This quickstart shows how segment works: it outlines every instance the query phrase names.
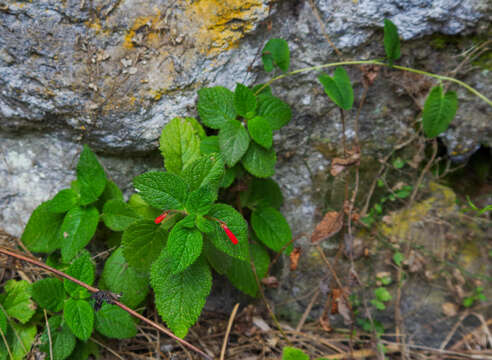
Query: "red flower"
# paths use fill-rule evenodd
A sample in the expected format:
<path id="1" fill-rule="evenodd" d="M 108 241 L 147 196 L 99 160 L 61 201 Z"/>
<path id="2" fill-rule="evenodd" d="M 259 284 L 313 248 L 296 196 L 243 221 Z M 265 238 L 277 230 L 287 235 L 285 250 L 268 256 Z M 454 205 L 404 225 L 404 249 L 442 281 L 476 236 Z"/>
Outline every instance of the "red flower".
<path id="1" fill-rule="evenodd" d="M 160 215 L 154 220 L 155 224 L 159 224 L 165 219 L 168 214 L 168 211 L 165 212 Z"/>
<path id="2" fill-rule="evenodd" d="M 221 222 L 220 221 L 220 225 L 224 230 L 226 234 L 229 238 L 231 242 L 235 245 L 238 244 L 238 241 L 236 237 L 227 226 L 225 223 Z"/>

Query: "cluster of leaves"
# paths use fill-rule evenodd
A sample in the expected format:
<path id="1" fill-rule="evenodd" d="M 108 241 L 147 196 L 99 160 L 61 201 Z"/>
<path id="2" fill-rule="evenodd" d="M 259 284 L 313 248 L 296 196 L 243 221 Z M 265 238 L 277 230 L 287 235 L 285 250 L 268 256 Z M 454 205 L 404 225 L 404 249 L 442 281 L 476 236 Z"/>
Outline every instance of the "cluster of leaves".
<path id="1" fill-rule="evenodd" d="M 292 347 L 284 347 L 282 353 L 282 360 L 309 360 L 310 358 L 305 352 L 300 349 Z M 322 357 L 320 358 L 316 358 L 316 360 L 324 360 L 326 359 Z"/>
<path id="2" fill-rule="evenodd" d="M 474 290 L 472 295 L 464 298 L 463 301 L 463 306 L 467 308 L 471 307 L 472 306 L 477 302 L 485 302 L 487 299 L 483 292 L 484 288 L 480 286 L 477 286 Z"/>

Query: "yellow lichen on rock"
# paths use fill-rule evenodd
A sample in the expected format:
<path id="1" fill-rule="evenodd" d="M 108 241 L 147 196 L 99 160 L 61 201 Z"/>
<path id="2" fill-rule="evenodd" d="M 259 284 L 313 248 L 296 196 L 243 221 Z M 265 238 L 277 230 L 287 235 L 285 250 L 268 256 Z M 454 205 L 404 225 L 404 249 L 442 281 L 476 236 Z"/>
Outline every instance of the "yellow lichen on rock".
<path id="1" fill-rule="evenodd" d="M 196 45 L 200 48 L 202 52 L 212 55 L 228 50 L 237 46 L 238 42 L 245 34 L 253 29 L 260 14 L 265 14 L 268 10 L 264 3 L 258 0 L 200 0 L 190 3 L 185 12 L 185 16 L 191 21 L 200 23 L 200 25 L 195 35 Z"/>
<path id="2" fill-rule="evenodd" d="M 159 10 L 155 8 L 155 14 L 150 16 L 137 17 L 134 21 L 132 26 L 125 36 L 123 46 L 127 49 L 134 49 L 134 41 L 136 36 L 138 32 L 146 32 L 147 41 L 153 44 L 158 36 L 157 24 L 158 25 L 161 18 L 161 14 Z"/>

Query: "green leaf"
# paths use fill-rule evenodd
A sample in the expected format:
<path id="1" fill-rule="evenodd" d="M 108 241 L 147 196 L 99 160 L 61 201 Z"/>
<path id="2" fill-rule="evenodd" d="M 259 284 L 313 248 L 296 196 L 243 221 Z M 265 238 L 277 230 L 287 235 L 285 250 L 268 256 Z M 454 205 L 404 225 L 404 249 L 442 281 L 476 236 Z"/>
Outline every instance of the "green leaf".
<path id="1" fill-rule="evenodd" d="M 237 288 L 243 292 L 253 297 L 257 296 L 258 289 L 258 285 L 249 260 L 244 261 L 231 258 L 230 263 L 225 273 L 230 282 Z M 255 270 L 257 276 L 260 281 L 266 276 L 269 267 L 270 259 L 267 250 L 261 245 L 252 243 L 250 246 L 251 255 L 254 261 Z M 223 257 L 221 257 L 219 261 L 223 261 Z"/>
<path id="2" fill-rule="evenodd" d="M 224 161 L 221 155 L 216 153 L 215 153 L 202 156 L 191 164 L 183 171 L 182 176 L 190 186 L 190 190 L 192 191 L 204 186 L 209 186 L 211 189 L 216 191 L 218 189 L 224 174 Z"/>
<path id="3" fill-rule="evenodd" d="M 7 330 L 7 324 L 8 326 L 7 319 L 7 318 L 3 311 L 0 308 L 0 329 L 3 334 L 5 334 Z"/>
<path id="4" fill-rule="evenodd" d="M 59 312 L 63 308 L 63 304 L 65 297 L 65 292 L 63 284 L 61 280 L 54 278 L 47 278 L 36 281 L 32 286 L 32 296 L 35 302 L 40 306 L 53 312 Z"/>
<path id="5" fill-rule="evenodd" d="M 258 109 L 258 115 L 269 121 L 272 129 L 277 130 L 288 124 L 292 117 L 292 112 L 288 104 L 287 104 L 278 98 L 273 96 L 265 96 L 260 98 Z"/>
<path id="6" fill-rule="evenodd" d="M 213 221 L 202 216 L 197 216 L 195 220 L 195 224 L 196 226 L 201 232 L 206 233 L 210 233 L 214 231 L 215 230 L 215 226 Z"/>
<path id="7" fill-rule="evenodd" d="M 88 146 L 84 145 L 76 170 L 77 176 L 77 180 L 80 191 L 80 205 L 86 205 L 96 201 L 103 192 L 105 188 L 107 179 L 103 168 L 99 162 L 95 154 L 90 150 Z"/>
<path id="8" fill-rule="evenodd" d="M 376 299 L 373 299 L 369 302 L 379 310 L 384 310 L 386 309 L 386 305 L 382 302 Z"/>
<path id="9" fill-rule="evenodd" d="M 251 143 L 247 152 L 243 158 L 241 162 L 245 169 L 251 174 L 257 177 L 261 178 L 265 178 L 274 175 L 275 171 L 276 156 L 275 152 L 272 148 L 268 150 L 265 149 L 255 143 Z"/>
<path id="10" fill-rule="evenodd" d="M 69 298 L 64 305 L 63 317 L 68 326 L 76 337 L 84 341 L 86 341 L 91 335 L 93 330 L 94 324 L 94 311 L 92 307 L 88 302 L 84 300 L 76 299 Z"/>
<path id="11" fill-rule="evenodd" d="M 237 83 L 234 95 L 234 101 L 236 112 L 241 116 L 245 118 L 250 118 L 254 116 L 257 105 L 256 97 L 253 91 L 243 84 Z"/>
<path id="12" fill-rule="evenodd" d="M 63 317 L 58 315 L 56 316 L 52 316 L 48 321 L 50 333 L 48 335 L 48 329 L 46 326 L 41 338 L 41 344 L 39 349 L 47 354 L 47 359 L 50 359 L 50 351 L 51 351 L 53 360 L 64 360 L 74 351 L 76 344 L 76 339 L 68 327 L 63 321 Z M 51 350 L 50 349 L 50 342 L 51 344 Z"/>
<path id="13" fill-rule="evenodd" d="M 203 123 L 207 126 L 213 129 L 221 129 L 227 122 L 236 118 L 236 111 L 234 105 L 234 93 L 224 87 L 218 86 L 210 88 L 203 88 L 198 91 L 199 98 L 197 105 L 198 112 Z"/>
<path id="14" fill-rule="evenodd" d="M 291 230 L 287 222 L 281 213 L 273 207 L 263 207 L 253 211 L 251 218 L 251 224 L 253 229 L 259 240 L 274 251 L 280 251 L 288 243 L 292 240 L 292 235 Z"/>
<path id="15" fill-rule="evenodd" d="M 200 139 L 202 139 L 206 137 L 206 133 L 203 127 L 198 121 L 198 120 L 192 117 L 186 117 L 185 120 L 191 124 L 196 135 L 198 135 Z"/>
<path id="16" fill-rule="evenodd" d="M 250 208 L 251 209 L 258 207 L 270 206 L 279 209 L 283 202 L 283 196 L 279 185 L 272 179 L 263 179 L 253 178 L 245 191 L 240 193 L 241 206 Z"/>
<path id="17" fill-rule="evenodd" d="M 96 312 L 95 319 L 95 326 L 97 331 L 103 335 L 109 338 L 124 339 L 133 337 L 136 335 L 137 331 L 134 320 L 130 314 L 119 307 L 115 305 L 104 303 L 99 311 Z"/>
<path id="18" fill-rule="evenodd" d="M 4 340 L 0 341 L 0 359 L 19 360 L 23 360 L 25 356 L 31 349 L 33 343 L 35 339 L 37 331 L 35 325 L 27 324 L 29 325 L 24 325 L 13 322 L 8 327 L 7 331 L 5 335 L 12 357 L 9 356 L 9 353 L 5 347 Z"/>
<path id="19" fill-rule="evenodd" d="M 302 350 L 295 348 L 287 346 L 283 348 L 282 356 L 282 360 L 309 360 L 309 356 L 302 351 Z"/>
<path id="20" fill-rule="evenodd" d="M 384 19 L 384 46 L 387 58 L 390 66 L 392 66 L 394 61 L 400 58 L 401 54 L 400 53 L 400 40 L 398 34 L 398 30 L 396 26 L 393 22 L 388 19 Z"/>
<path id="21" fill-rule="evenodd" d="M 463 299 L 463 306 L 467 308 L 471 307 L 473 304 L 475 300 L 474 297 L 468 297 Z"/>
<path id="22" fill-rule="evenodd" d="M 210 269 L 204 260 L 200 258 L 184 271 L 178 274 L 173 274 L 174 269 L 172 260 L 168 255 L 166 250 L 164 250 L 158 260 L 153 264 L 151 272 L 151 284 L 154 290 L 156 307 L 160 315 L 174 333 L 178 336 L 182 338 L 187 334 L 188 330 L 197 320 L 205 303 L 207 297 L 210 292 L 212 284 L 212 278 Z"/>
<path id="23" fill-rule="evenodd" d="M 121 200 L 113 199 L 105 203 L 103 210 L 102 219 L 107 227 L 114 231 L 122 231 L 132 224 L 137 221 L 140 217 L 134 210 L 130 205 Z"/>
<path id="24" fill-rule="evenodd" d="M 273 96 L 273 94 L 270 86 L 267 86 L 264 88 L 263 89 L 264 84 L 258 84 L 254 86 L 253 85 L 252 90 L 255 95 L 259 89 L 263 88 L 261 91 L 257 96 Z"/>
<path id="25" fill-rule="evenodd" d="M 247 223 L 240 213 L 239 213 L 231 206 L 224 204 L 215 204 L 208 214 L 209 217 L 223 221 L 235 236 L 238 240 L 238 244 L 234 245 L 230 240 L 218 222 L 214 222 L 214 231 L 206 235 L 207 237 L 218 249 L 232 257 L 242 260 L 249 259 L 248 240 L 248 227 Z"/>
<path id="26" fill-rule="evenodd" d="M 139 272 L 129 265 L 125 259 L 123 253 L 123 249 L 119 246 L 106 261 L 104 267 L 101 278 L 102 280 L 100 287 L 107 289 L 116 294 L 121 293 L 122 295 L 120 301 L 132 308 L 134 308 L 142 302 L 147 295 L 149 290 L 148 283 L 148 276 L 143 273 Z"/>
<path id="27" fill-rule="evenodd" d="M 79 340 L 74 350 L 71 355 L 68 359 L 71 360 L 88 360 L 90 355 L 93 355 L 94 360 L 95 359 L 99 359 L 100 357 L 99 350 L 99 346 L 95 343 L 91 341 L 83 342 Z"/>
<path id="28" fill-rule="evenodd" d="M 167 239 L 167 232 L 153 222 L 148 220 L 139 220 L 126 229 L 123 234 L 122 241 L 123 254 L 128 263 L 137 270 L 145 272 L 149 270 L 150 266 L 157 258 L 164 247 Z"/>
<path id="29" fill-rule="evenodd" d="M 456 92 L 448 91 L 444 96 L 442 86 L 437 86 L 432 88 L 425 102 L 423 114 L 423 128 L 425 135 L 429 138 L 433 138 L 447 130 L 456 113 L 458 105 Z"/>
<path id="30" fill-rule="evenodd" d="M 23 324 L 24 324 L 31 319 L 35 312 L 36 307 L 31 299 L 32 289 L 32 285 L 25 280 L 16 281 L 12 279 L 6 282 L 4 288 L 6 295 L 3 300 L 2 303 L 3 308 L 9 316 L 18 320 Z"/>
<path id="31" fill-rule="evenodd" d="M 346 110 L 350 110 L 353 106 L 354 98 L 353 91 L 349 76 L 343 67 L 337 67 L 334 72 L 333 78 L 326 74 L 321 74 L 318 78 L 324 88 L 325 92 L 328 96 L 335 104 L 341 108 Z"/>
<path id="32" fill-rule="evenodd" d="M 392 298 L 391 294 L 390 294 L 386 288 L 382 287 L 379 287 L 374 290 L 374 294 L 379 301 L 384 302 L 390 301 Z"/>
<path id="33" fill-rule="evenodd" d="M 60 247 L 61 243 L 59 235 L 60 228 L 63 222 L 64 215 L 49 211 L 49 201 L 43 203 L 37 207 L 31 215 L 22 235 L 21 240 L 24 245 L 31 251 L 36 252 L 50 253 Z"/>
<path id="34" fill-rule="evenodd" d="M 190 122 L 182 118 L 174 118 L 163 128 L 160 140 L 160 150 L 164 159 L 166 169 L 170 172 L 179 175 L 184 168 L 198 158 L 200 154 L 200 138 L 195 132 L 195 130 Z"/>
<path id="35" fill-rule="evenodd" d="M 194 191 L 190 193 L 186 203 L 186 210 L 189 214 L 198 215 L 204 215 L 208 213 L 217 197 L 217 192 L 213 191 L 207 186 L 203 186 Z"/>
<path id="36" fill-rule="evenodd" d="M 57 193 L 52 200 L 48 201 L 48 211 L 55 213 L 64 213 L 68 211 L 74 207 L 78 205 L 80 199 L 78 194 L 71 189 L 64 189 Z"/>
<path id="37" fill-rule="evenodd" d="M 218 136 L 213 135 L 215 136 L 209 136 L 201 140 L 200 147 L 200 151 L 203 155 L 204 154 L 220 153 L 220 150 Z"/>
<path id="38" fill-rule="evenodd" d="M 170 233 L 166 248 L 167 255 L 172 259 L 172 273 L 175 274 L 180 273 L 194 263 L 201 253 L 203 244 L 203 237 L 200 231 L 189 225 L 194 226 L 194 217 L 189 216 L 176 224 Z"/>
<path id="39" fill-rule="evenodd" d="M 269 121 L 264 118 L 260 116 L 256 116 L 248 121 L 248 130 L 251 137 L 256 143 L 267 149 L 268 149 L 272 146 L 273 138 L 273 131 Z"/>
<path id="40" fill-rule="evenodd" d="M 139 216 L 146 219 L 154 219 L 162 213 L 162 211 L 151 206 L 146 202 L 143 199 L 139 194 L 132 194 L 127 204 L 135 211 L 135 213 Z"/>
<path id="41" fill-rule="evenodd" d="M 405 161 L 399 157 L 397 157 L 393 162 L 393 167 L 396 169 L 400 169 L 404 167 L 405 165 Z"/>
<path id="42" fill-rule="evenodd" d="M 99 220 L 99 213 L 95 207 L 91 206 L 92 207 L 84 208 L 77 207 L 72 209 L 66 214 L 59 233 L 61 245 L 61 251 L 63 262 L 67 263 L 75 257 L 79 251 L 87 245 L 95 234 Z"/>
<path id="43" fill-rule="evenodd" d="M 107 201 L 112 200 L 119 200 L 123 201 L 124 200 L 122 192 L 119 188 L 113 181 L 109 180 L 108 180 L 106 184 L 106 186 L 102 194 L 99 198 L 96 204 L 97 209 L 101 211 L 102 211 L 104 205 Z"/>
<path id="44" fill-rule="evenodd" d="M 404 255 L 400 252 L 395 252 L 395 254 L 393 256 L 393 260 L 397 266 L 401 266 L 401 264 L 404 259 Z"/>
<path id="45" fill-rule="evenodd" d="M 79 257 L 72 263 L 67 271 L 67 274 L 89 285 L 93 284 L 95 277 L 95 267 L 91 260 L 89 253 L 86 253 Z M 88 298 L 90 295 L 89 291 L 81 286 L 67 279 L 64 279 L 64 286 L 65 290 L 71 297 L 80 299 L 84 298 Z"/>
<path id="46" fill-rule="evenodd" d="M 164 172 L 152 171 L 140 175 L 134 178 L 133 182 L 136 189 L 147 203 L 161 210 L 176 209 L 183 209 L 188 192 L 188 188 L 184 180 L 177 175 Z"/>
<path id="47" fill-rule="evenodd" d="M 228 166 L 233 166 L 241 159 L 248 149 L 250 138 L 246 129 L 238 120 L 231 120 L 223 125 L 218 135 L 221 154 L 223 155 Z"/>
<path id="48" fill-rule="evenodd" d="M 238 167 L 240 167 L 240 165 L 238 163 L 237 165 L 231 168 L 227 168 L 223 177 L 222 180 L 220 187 L 225 188 L 231 186 L 235 179 L 236 179 Z"/>
<path id="49" fill-rule="evenodd" d="M 287 42 L 284 39 L 274 38 L 269 40 L 263 49 L 262 54 L 262 59 L 264 66 L 265 71 L 268 72 L 272 71 L 275 65 L 279 67 L 282 71 L 287 72 L 290 62 L 290 54 Z"/>

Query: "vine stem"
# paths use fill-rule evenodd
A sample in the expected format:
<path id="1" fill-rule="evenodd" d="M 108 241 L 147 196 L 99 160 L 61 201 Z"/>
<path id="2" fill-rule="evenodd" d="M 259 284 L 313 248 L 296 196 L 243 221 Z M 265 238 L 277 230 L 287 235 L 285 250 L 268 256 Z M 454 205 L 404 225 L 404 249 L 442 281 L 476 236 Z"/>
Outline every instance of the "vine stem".
<path id="1" fill-rule="evenodd" d="M 39 267 L 71 281 L 85 288 L 94 294 L 102 290 L 91 286 L 63 272 L 53 268 L 47 265 L 42 262 L 17 253 L 2 247 L 0 247 L 0 253 L 29 263 Z M 112 300 L 111 303 L 119 307 L 140 320 L 160 331 L 185 346 L 209 360 L 213 359 L 204 352 L 198 348 L 173 334 L 172 332 L 161 325 L 145 317 L 116 300 Z"/>
<path id="2" fill-rule="evenodd" d="M 283 78 L 301 73 L 319 70 L 332 67 L 347 65 L 376 65 L 390 67 L 400 70 L 419 74 L 437 79 L 443 81 L 447 81 L 455 83 L 463 87 L 484 101 L 492 107 L 492 100 L 489 99 L 484 95 L 466 83 L 452 77 L 444 76 L 412 68 L 396 65 L 391 66 L 378 60 L 358 60 L 356 61 L 345 61 L 330 63 L 309 67 L 299 69 L 286 73 L 280 75 L 271 79 L 264 84 L 256 91 L 256 96 L 268 86 L 274 82 Z"/>

